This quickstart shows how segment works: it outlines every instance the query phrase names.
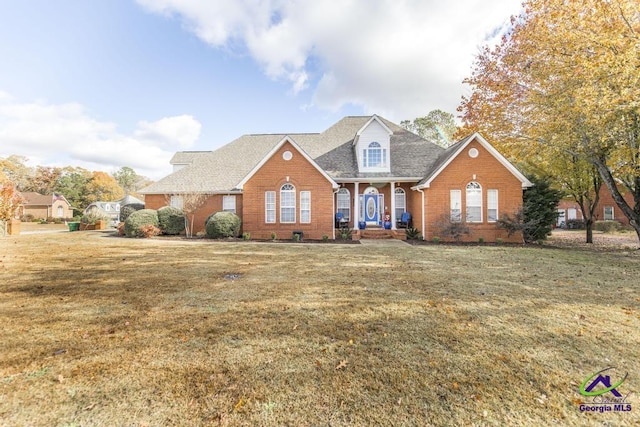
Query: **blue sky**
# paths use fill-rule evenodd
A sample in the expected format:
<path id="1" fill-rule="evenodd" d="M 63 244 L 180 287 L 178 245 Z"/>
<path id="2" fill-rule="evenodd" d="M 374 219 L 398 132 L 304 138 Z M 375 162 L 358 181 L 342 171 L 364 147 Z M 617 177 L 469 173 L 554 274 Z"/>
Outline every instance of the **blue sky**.
<path id="1" fill-rule="evenodd" d="M 469 74 L 474 55 L 483 44 L 493 43 L 513 14 L 519 13 L 519 0 L 474 1 L 390 0 L 341 0 L 318 2 L 283 0 L 246 0 L 226 1 L 204 0 L 0 0 L 0 158 L 15 154 L 29 157 L 31 164 L 63 166 L 72 165 L 110 172 L 125 165 L 156 180 L 170 171 L 169 160 L 176 150 L 212 150 L 245 133 L 320 132 L 346 115 L 379 114 L 396 122 L 421 116 L 436 108 L 454 113 L 464 92 L 461 80 Z"/>

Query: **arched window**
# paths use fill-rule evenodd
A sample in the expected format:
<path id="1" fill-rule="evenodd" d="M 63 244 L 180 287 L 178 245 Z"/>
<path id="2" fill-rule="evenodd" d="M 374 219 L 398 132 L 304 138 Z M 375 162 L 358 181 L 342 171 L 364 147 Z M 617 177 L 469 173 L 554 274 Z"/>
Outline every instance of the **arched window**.
<path id="1" fill-rule="evenodd" d="M 350 219 L 351 201 L 350 194 L 349 190 L 345 188 L 341 188 L 338 192 L 336 198 L 337 213 L 341 213 L 344 220 L 349 221 Z"/>
<path id="2" fill-rule="evenodd" d="M 57 209 L 57 217 L 62 218 L 64 215 L 64 210 L 63 206 L 58 206 Z"/>
<path id="3" fill-rule="evenodd" d="M 369 144 L 367 148 L 363 150 L 363 166 L 369 168 L 382 167 L 386 167 L 386 149 L 383 149 L 380 143 L 374 141 Z"/>
<path id="4" fill-rule="evenodd" d="M 466 222 L 482 222 L 482 188 L 479 183 L 475 182 L 470 182 L 466 187 Z"/>
<path id="5" fill-rule="evenodd" d="M 280 191 L 280 223 L 296 223 L 296 191 L 294 185 L 287 183 L 282 185 Z"/>
<path id="6" fill-rule="evenodd" d="M 395 217 L 398 222 L 401 218 L 403 213 L 406 212 L 406 194 L 403 188 L 396 188 L 394 198 L 395 196 Z"/>

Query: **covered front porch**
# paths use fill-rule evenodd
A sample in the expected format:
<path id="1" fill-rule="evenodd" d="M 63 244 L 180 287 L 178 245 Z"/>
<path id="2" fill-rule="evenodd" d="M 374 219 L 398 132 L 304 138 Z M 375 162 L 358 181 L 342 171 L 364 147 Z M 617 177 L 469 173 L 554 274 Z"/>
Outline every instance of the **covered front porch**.
<path id="1" fill-rule="evenodd" d="M 395 230 L 401 229 L 402 233 L 388 233 L 404 236 L 403 229 L 411 227 L 414 216 L 412 210 L 417 211 L 419 207 L 415 200 L 411 186 L 415 185 L 416 181 L 356 181 L 352 182 L 340 182 L 340 188 L 336 193 L 336 228 L 349 227 L 355 232 L 359 231 L 361 235 L 363 231 L 380 229 Z"/>

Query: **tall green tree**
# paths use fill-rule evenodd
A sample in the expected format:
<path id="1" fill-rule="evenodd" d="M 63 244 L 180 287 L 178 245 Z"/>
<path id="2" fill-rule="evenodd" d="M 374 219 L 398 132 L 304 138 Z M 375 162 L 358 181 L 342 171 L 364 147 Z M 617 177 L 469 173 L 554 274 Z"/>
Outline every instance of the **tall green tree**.
<path id="1" fill-rule="evenodd" d="M 113 176 L 125 193 L 126 196 L 133 192 L 137 189 L 137 184 L 141 181 L 142 177 L 137 174 L 134 169 L 127 166 L 124 166 L 119 169 L 113 173 Z"/>
<path id="2" fill-rule="evenodd" d="M 401 121 L 401 126 L 410 131 L 417 134 L 426 139 L 436 143 L 445 148 L 453 142 L 454 135 L 457 133 L 458 127 L 452 114 L 436 109 L 428 113 L 427 116 L 417 118 L 412 121 L 408 120 Z"/>
<path id="3" fill-rule="evenodd" d="M 525 190 L 523 198 L 523 206 L 521 211 L 515 212 L 513 216 L 506 214 L 498 221 L 499 226 L 504 228 L 511 234 L 517 231 L 521 231 L 525 242 L 540 242 L 546 239 L 550 235 L 557 218 L 557 205 L 562 195 L 560 191 L 552 188 L 550 179 L 547 177 L 541 178 L 531 175 L 528 179 L 535 185 Z"/>
<path id="4" fill-rule="evenodd" d="M 60 176 L 54 188 L 54 192 L 60 194 L 64 195 L 74 209 L 74 215 L 78 215 L 86 208 L 89 203 L 89 191 L 88 184 L 92 177 L 92 173 L 90 171 L 80 167 L 69 167 L 63 167 Z"/>
<path id="5" fill-rule="evenodd" d="M 465 80 L 472 88 L 471 95 L 462 102 L 463 123 L 466 130 L 478 130 L 487 135 L 511 158 L 548 168 L 547 172 L 554 177 L 558 175 L 553 166 L 553 156 L 568 156 L 590 164 L 598 173 L 619 207 L 640 237 L 640 71 L 640 16 L 636 0 L 587 0 L 573 2 L 564 0 L 529 0 L 524 3 L 524 13 L 512 19 L 512 28 L 495 48 L 485 48 L 476 59 L 472 76 Z M 622 196 L 625 191 L 632 193 L 634 202 L 629 205 Z"/>

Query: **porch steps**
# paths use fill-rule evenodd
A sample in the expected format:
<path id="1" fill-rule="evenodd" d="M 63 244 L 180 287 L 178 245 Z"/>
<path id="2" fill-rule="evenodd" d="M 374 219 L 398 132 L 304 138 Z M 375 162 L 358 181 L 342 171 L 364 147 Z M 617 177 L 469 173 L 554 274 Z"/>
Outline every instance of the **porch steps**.
<path id="1" fill-rule="evenodd" d="M 379 227 L 368 227 L 364 230 L 359 231 L 361 239 L 392 239 L 405 240 L 406 238 L 404 230 L 389 230 Z"/>

